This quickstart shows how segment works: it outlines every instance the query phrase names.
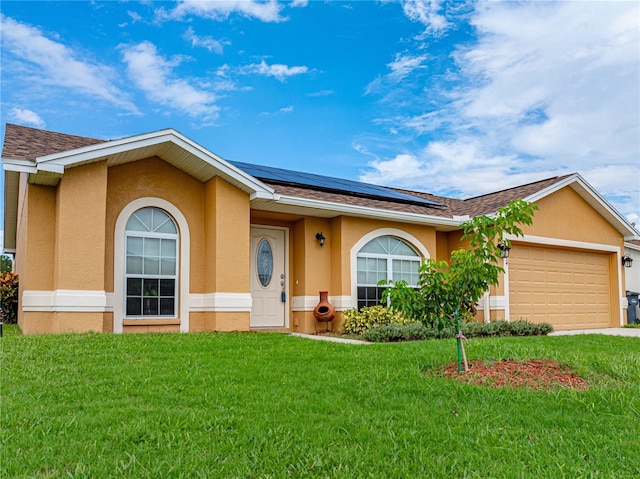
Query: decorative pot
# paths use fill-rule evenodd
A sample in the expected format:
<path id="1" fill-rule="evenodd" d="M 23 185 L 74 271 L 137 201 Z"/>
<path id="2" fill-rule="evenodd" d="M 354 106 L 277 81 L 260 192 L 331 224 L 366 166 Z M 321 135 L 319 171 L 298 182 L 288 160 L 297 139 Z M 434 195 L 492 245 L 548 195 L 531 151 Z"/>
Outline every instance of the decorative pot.
<path id="1" fill-rule="evenodd" d="M 334 306 L 329 303 L 328 298 L 328 291 L 319 291 L 319 302 L 314 309 L 313 314 L 317 321 L 324 322 L 328 322 L 333 320 L 336 312 Z"/>

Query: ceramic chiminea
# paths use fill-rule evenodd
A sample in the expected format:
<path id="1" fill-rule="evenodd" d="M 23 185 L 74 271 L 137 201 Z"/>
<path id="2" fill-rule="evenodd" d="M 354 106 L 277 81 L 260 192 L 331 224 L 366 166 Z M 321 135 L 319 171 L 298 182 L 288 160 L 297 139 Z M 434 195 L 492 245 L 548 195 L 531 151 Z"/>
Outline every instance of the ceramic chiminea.
<path id="1" fill-rule="evenodd" d="M 334 306 L 329 303 L 328 298 L 328 291 L 319 291 L 319 302 L 314 309 L 313 314 L 318 322 L 328 322 L 332 321 L 335 317 L 336 312 Z"/>

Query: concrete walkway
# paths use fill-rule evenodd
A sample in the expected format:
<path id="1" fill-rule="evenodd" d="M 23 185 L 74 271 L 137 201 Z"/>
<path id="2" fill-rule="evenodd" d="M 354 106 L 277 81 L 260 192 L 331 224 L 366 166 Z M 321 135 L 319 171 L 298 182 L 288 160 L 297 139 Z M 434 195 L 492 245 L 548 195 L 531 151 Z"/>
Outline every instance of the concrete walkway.
<path id="1" fill-rule="evenodd" d="M 571 330 L 567 330 L 555 331 L 549 334 L 549 336 L 577 335 L 578 334 L 597 334 L 610 335 L 632 337 L 636 337 L 640 338 L 640 328 L 603 328 L 601 329 L 591 329 Z"/>
<path id="2" fill-rule="evenodd" d="M 603 328 L 601 329 L 588 329 L 555 331 L 549 334 L 549 336 L 560 336 L 586 334 L 598 334 L 619 336 L 632 337 L 636 337 L 640 338 L 640 328 Z M 290 335 L 313 340 L 327 341 L 340 343 L 353 344 L 373 344 L 368 342 L 352 339 L 348 339 L 325 335 L 316 335 L 297 333 L 290 333 Z"/>
<path id="3" fill-rule="evenodd" d="M 290 335 L 308 339 L 334 342 L 350 344 L 362 344 L 364 345 L 369 344 L 373 344 L 369 342 L 352 339 L 341 338 L 332 336 L 322 335 L 314 335 L 298 333 L 290 333 Z"/>

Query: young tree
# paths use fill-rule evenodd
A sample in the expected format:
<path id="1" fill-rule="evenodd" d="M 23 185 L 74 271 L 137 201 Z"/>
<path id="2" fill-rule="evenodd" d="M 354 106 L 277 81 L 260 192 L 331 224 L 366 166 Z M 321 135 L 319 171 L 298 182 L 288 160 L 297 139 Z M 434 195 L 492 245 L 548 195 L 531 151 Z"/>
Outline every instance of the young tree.
<path id="1" fill-rule="evenodd" d="M 426 325 L 440 329 L 453 325 L 457 311 L 475 311 L 475 306 L 489 287 L 498 285 L 500 274 L 504 272 L 501 266 L 501 247 L 511 247 L 506 235 L 522 236 L 520 225 L 531 225 L 537 205 L 521 200 L 513 200 L 506 206 L 501 208 L 492 216 L 476 216 L 460 226 L 464 233 L 461 239 L 469 241 L 470 249 L 460 249 L 453 251 L 449 261 L 424 260 L 419 270 L 418 289 L 413 289 L 404 282 L 395 283 L 385 290 L 383 298 L 388 298 L 390 307 L 401 311 L 411 318 L 423 321 Z"/>

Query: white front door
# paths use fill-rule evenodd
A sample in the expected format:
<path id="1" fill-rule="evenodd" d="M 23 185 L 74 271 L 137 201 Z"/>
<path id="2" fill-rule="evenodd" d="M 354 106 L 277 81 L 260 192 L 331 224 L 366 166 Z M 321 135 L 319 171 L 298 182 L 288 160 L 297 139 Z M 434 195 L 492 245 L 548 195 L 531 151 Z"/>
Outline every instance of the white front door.
<path id="1" fill-rule="evenodd" d="M 287 326 L 286 316 L 288 296 L 287 292 L 286 263 L 286 235 L 284 229 L 264 227 L 251 227 L 251 284 L 252 306 L 249 325 L 253 328 L 278 328 Z"/>

